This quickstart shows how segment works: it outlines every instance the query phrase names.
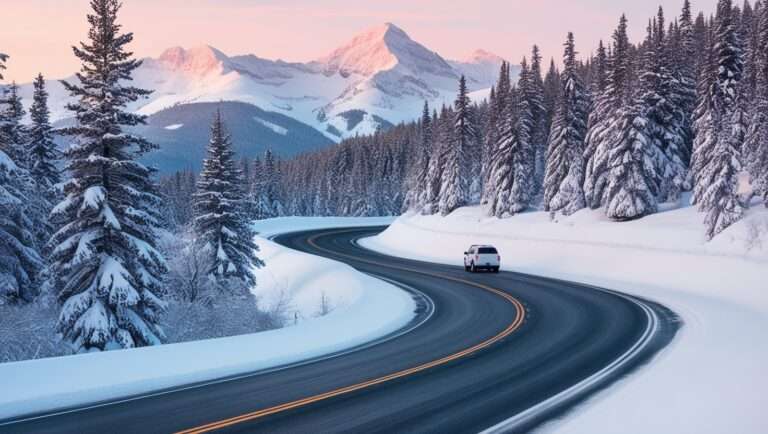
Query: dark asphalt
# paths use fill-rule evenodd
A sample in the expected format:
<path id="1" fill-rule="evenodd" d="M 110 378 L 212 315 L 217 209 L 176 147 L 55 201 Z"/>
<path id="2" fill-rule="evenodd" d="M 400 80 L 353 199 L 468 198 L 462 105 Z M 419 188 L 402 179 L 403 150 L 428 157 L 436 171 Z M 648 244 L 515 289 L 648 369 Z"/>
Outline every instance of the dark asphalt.
<path id="1" fill-rule="evenodd" d="M 355 432 L 428 433 L 477 432 L 518 413 L 566 389 L 601 370 L 637 343 L 647 326 L 647 315 L 639 305 L 621 296 L 573 283 L 509 272 L 469 274 L 461 268 L 389 257 L 363 249 L 352 243 L 355 239 L 376 233 L 383 227 L 294 233 L 275 238 L 277 242 L 291 248 L 336 259 L 365 272 L 386 277 L 418 289 L 434 301 L 435 311 L 427 322 L 407 334 L 363 350 L 298 367 L 226 382 L 8 425 L 0 426 L 0 432 L 145 433 L 167 433 L 192 428 L 377 378 L 450 355 L 497 335 L 515 320 L 515 307 L 497 294 L 440 276 L 465 279 L 503 290 L 522 302 L 526 308 L 525 321 L 518 330 L 492 346 L 455 361 L 372 387 L 228 427 L 223 432 L 261 432 L 316 433 Z M 655 311 L 661 323 L 646 347 L 618 371 L 577 396 L 541 414 L 516 430 L 525 431 L 548 419 L 559 416 L 581 400 L 645 362 L 672 340 L 678 326 L 675 315 L 664 307 L 644 300 L 637 300 Z M 320 250 L 307 241 L 313 235 Z"/>

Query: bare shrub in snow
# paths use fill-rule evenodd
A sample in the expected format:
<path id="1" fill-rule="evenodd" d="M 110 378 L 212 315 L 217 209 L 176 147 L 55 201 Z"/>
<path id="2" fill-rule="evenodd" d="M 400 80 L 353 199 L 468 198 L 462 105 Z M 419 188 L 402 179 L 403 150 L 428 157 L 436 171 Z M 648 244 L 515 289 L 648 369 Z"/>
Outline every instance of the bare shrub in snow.
<path id="1" fill-rule="evenodd" d="M 763 219 L 761 220 L 750 220 L 746 222 L 746 228 L 745 247 L 746 251 L 761 250 L 764 248 L 764 242 L 768 237 L 768 219 Z"/>
<path id="2" fill-rule="evenodd" d="M 257 299 L 252 296 L 243 296 L 239 297 L 218 297 L 210 302 L 203 299 L 193 302 L 186 300 L 179 300 L 170 303 L 163 325 L 169 343 L 183 342 L 195 340 L 225 337 L 258 332 L 278 328 L 282 325 L 282 321 L 274 317 L 271 311 L 259 309 Z"/>
<path id="3" fill-rule="evenodd" d="M 0 363 L 59 356 L 69 354 L 69 349 L 60 339 L 55 331 L 55 327 L 57 316 L 57 307 L 53 304 L 38 302 L 22 305 L 17 304 L 11 305 L 0 303 Z"/>
<path id="4" fill-rule="evenodd" d="M 330 299 L 327 295 L 325 291 L 321 291 L 321 297 L 319 303 L 319 307 L 316 313 L 317 318 L 326 315 L 333 311 L 335 307 L 332 304 Z"/>

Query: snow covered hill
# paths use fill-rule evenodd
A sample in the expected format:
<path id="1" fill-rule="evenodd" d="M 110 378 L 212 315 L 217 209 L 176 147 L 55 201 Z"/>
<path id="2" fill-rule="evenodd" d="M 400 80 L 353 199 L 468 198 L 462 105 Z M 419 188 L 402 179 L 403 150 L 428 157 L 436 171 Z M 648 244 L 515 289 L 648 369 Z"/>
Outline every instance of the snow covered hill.
<path id="1" fill-rule="evenodd" d="M 155 91 L 148 99 L 136 103 L 131 109 L 149 115 L 180 105 L 201 102 L 236 101 L 250 103 L 266 111 L 272 111 L 291 117 L 320 131 L 332 140 L 373 132 L 380 127 L 414 119 L 419 115 L 424 99 L 434 106 L 453 101 L 457 90 L 457 80 L 461 74 L 467 75 L 469 88 L 480 95 L 494 83 L 502 58 L 480 50 L 464 61 L 447 61 L 438 54 L 410 38 L 404 31 L 393 24 L 387 23 L 363 32 L 341 47 L 315 61 L 300 64 L 266 59 L 251 55 L 230 56 L 211 46 L 201 46 L 188 49 L 177 47 L 167 49 L 157 58 L 147 58 L 134 75 L 135 84 Z M 60 120 L 70 115 L 64 107 L 68 98 L 60 83 L 50 80 L 51 108 L 53 120 Z M 22 86 L 22 95 L 28 104 L 31 100 L 31 84 Z M 354 113 L 359 122 L 349 122 L 349 113 Z"/>
<path id="2" fill-rule="evenodd" d="M 602 392 L 569 414 L 542 428 L 541 432 L 564 433 L 724 433 L 765 433 L 768 422 L 761 393 L 767 388 L 768 342 L 759 332 L 768 328 L 768 210 L 756 201 L 745 217 L 708 243 L 704 234 L 703 215 L 690 206 L 672 207 L 638 220 L 621 223 L 609 221 L 601 210 L 582 210 L 569 217 L 559 217 L 553 222 L 546 212 L 523 213 L 507 219 L 488 218 L 479 207 L 460 208 L 446 217 L 413 215 L 400 217 L 382 234 L 362 241 L 363 246 L 389 254 L 430 261 L 461 265 L 463 251 L 471 244 L 493 244 L 500 250 L 503 269 L 586 283 L 634 294 L 659 302 L 669 307 L 681 317 L 683 326 L 673 342 L 646 366 Z"/>

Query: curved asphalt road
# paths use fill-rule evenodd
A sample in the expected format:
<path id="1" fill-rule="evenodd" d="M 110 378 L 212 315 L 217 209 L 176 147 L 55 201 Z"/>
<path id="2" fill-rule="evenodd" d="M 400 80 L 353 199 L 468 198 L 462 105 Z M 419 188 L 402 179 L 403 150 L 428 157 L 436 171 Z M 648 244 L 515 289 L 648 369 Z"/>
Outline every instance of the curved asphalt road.
<path id="1" fill-rule="evenodd" d="M 647 301 L 573 283 L 515 273 L 468 274 L 461 268 L 389 257 L 356 246 L 355 239 L 377 233 L 382 227 L 302 232 L 276 237 L 277 242 L 292 248 L 346 262 L 361 271 L 384 277 L 421 291 L 434 304 L 434 313 L 422 305 L 419 321 L 430 311 L 430 317 L 420 326 L 403 335 L 362 350 L 282 370 L 128 401 L 0 426 L 0 432 L 62 432 L 93 433 L 118 432 L 165 433 L 187 431 L 319 433 L 336 432 L 448 433 L 480 431 L 500 423 L 498 431 L 525 431 L 568 410 L 573 405 L 649 359 L 672 339 L 679 325 L 674 314 L 662 306 Z"/>

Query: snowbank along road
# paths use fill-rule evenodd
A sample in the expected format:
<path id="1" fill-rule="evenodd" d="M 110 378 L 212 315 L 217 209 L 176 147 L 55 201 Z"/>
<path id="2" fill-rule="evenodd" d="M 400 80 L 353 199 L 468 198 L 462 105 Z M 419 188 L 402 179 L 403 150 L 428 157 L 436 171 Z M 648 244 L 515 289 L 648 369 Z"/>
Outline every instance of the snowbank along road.
<path id="1" fill-rule="evenodd" d="M 653 302 L 595 287 L 510 272 L 495 274 L 466 274 L 462 268 L 385 256 L 359 247 L 355 240 L 377 233 L 384 228 L 350 228 L 293 233 L 276 237 L 275 241 L 289 247 L 345 262 L 361 271 L 385 278 L 429 298 L 433 307 L 420 326 L 365 348 L 285 369 L 172 391 L 167 393 L 0 426 L 0 431 L 15 432 L 292 432 L 519 432 L 528 430 L 572 408 L 575 404 L 646 362 L 672 339 L 680 322 L 671 311 Z"/>

